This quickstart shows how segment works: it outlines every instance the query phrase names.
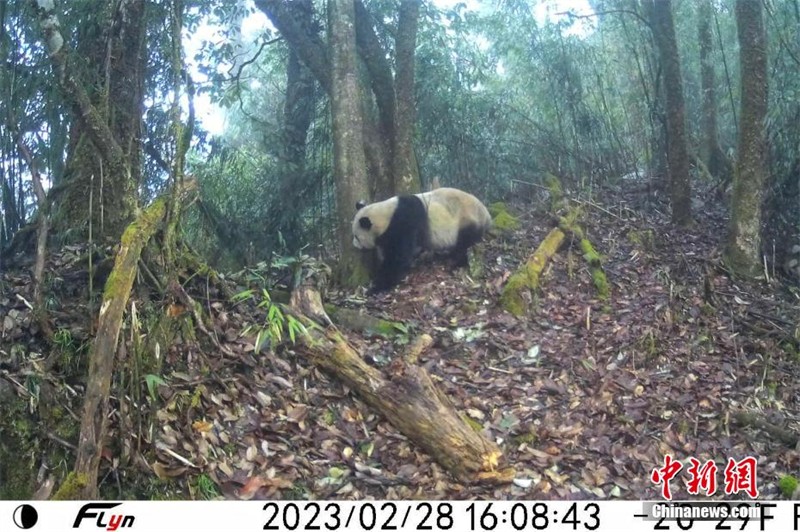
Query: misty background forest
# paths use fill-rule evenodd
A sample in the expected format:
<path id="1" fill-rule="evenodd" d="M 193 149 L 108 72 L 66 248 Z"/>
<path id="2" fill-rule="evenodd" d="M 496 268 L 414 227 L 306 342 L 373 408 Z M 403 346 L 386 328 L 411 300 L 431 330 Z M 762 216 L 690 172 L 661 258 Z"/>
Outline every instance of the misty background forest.
<path id="1" fill-rule="evenodd" d="M 671 485 L 674 497 L 754 497 L 753 491 L 705 493 L 685 482 L 692 458 L 717 464 L 720 476 L 749 456 L 757 459 L 759 498 L 798 498 L 800 418 L 800 0 L 235 0 L 0 0 L 0 410 L 0 498 L 287 499 L 349 498 L 652 499 L 661 497 L 668 454 L 685 465 Z M 367 292 L 379 255 L 354 249 L 351 228 L 357 200 L 370 202 L 443 187 L 467 190 L 490 208 L 494 227 L 471 253 L 469 268 L 453 270 L 432 254 L 421 255 L 399 287 L 382 295 Z"/>

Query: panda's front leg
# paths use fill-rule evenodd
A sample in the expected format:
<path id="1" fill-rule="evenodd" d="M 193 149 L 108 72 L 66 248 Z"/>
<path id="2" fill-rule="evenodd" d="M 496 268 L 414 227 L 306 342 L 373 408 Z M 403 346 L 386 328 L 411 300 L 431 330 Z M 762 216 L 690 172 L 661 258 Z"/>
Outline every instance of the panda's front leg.
<path id="1" fill-rule="evenodd" d="M 375 293 L 389 290 L 401 282 L 410 269 L 414 253 L 418 246 L 417 239 L 410 235 L 400 236 L 389 242 L 381 250 L 382 259 L 373 284 L 372 292 Z"/>
<path id="2" fill-rule="evenodd" d="M 389 290 L 401 282 L 408 271 L 410 266 L 398 257 L 391 255 L 386 255 L 377 272 L 372 289 L 372 293 L 377 293 Z"/>

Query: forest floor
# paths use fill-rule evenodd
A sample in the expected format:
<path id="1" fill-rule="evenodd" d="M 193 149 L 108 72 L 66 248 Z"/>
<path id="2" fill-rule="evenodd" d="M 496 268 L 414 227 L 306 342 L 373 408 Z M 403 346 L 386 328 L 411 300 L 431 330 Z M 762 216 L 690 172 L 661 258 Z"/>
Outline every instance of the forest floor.
<path id="1" fill-rule="evenodd" d="M 335 380 L 311 366 L 295 348 L 254 352 L 252 334 L 241 336 L 245 326 L 260 321 L 251 305 L 233 305 L 205 282 L 195 282 L 192 295 L 213 317 L 212 331 L 227 352 L 210 347 L 202 334 L 181 333 L 170 348 L 160 347 L 162 385 L 150 381 L 153 394 L 121 401 L 120 382 L 115 384 L 113 421 L 101 488 L 110 497 L 346 498 L 661 499 L 661 485 L 650 480 L 653 470 L 664 466 L 666 454 L 685 465 L 670 484 L 675 499 L 704 498 L 687 492 L 690 457 L 717 464 L 717 498 L 748 498 L 746 492 L 725 496 L 725 470 L 729 459 L 756 458 L 759 498 L 780 498 L 779 479 L 798 472 L 800 453 L 765 430 L 737 423 L 736 412 L 752 412 L 767 426 L 793 434 L 800 431 L 800 379 L 795 331 L 800 310 L 798 291 L 778 282 L 734 282 L 720 267 L 719 253 L 726 230 L 725 210 L 708 199 L 695 207 L 696 222 L 689 230 L 671 227 L 662 206 L 640 203 L 641 196 L 608 190 L 601 195 L 602 206 L 586 204 L 582 224 L 599 253 L 612 290 L 609 301 L 597 301 L 589 272 L 577 246 L 566 244 L 547 268 L 531 315 L 516 319 L 497 304 L 503 283 L 553 228 L 542 200 L 510 205 L 522 222 L 519 230 L 486 241 L 484 278 L 474 281 L 436 261 L 420 262 L 403 284 L 388 294 L 366 298 L 329 290 L 328 301 L 406 324 L 407 330 L 392 338 L 344 330 L 349 340 L 372 364 L 383 366 L 418 334 L 429 333 L 435 342 L 419 359 L 460 412 L 500 446 L 517 475 L 516 483 L 500 486 L 459 485 L 423 452 Z M 31 299 L 28 273 L 3 273 L 0 295 L 0 379 L 20 387 L 41 367 L 33 354 L 42 345 L 24 302 Z M 70 249 L 50 256 L 51 277 L 63 280 L 53 317 L 58 331 L 66 330 L 78 345 L 87 328 L 74 316 L 89 315 L 58 271 L 69 266 Z M 80 414 L 80 385 L 55 375 L 40 376 L 57 403 Z M 129 316 L 123 334 L 122 364 L 128 367 L 139 326 Z M 153 302 L 139 301 L 139 313 Z"/>

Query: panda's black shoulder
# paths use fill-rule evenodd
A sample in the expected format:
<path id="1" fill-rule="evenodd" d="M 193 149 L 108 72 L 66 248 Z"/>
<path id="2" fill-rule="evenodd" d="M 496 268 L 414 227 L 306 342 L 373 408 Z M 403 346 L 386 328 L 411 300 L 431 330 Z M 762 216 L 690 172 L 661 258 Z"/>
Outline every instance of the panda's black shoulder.
<path id="1" fill-rule="evenodd" d="M 390 221 L 390 227 L 394 226 L 400 228 L 416 227 L 427 220 L 427 212 L 424 204 L 420 198 L 414 195 L 399 195 L 397 198 L 397 205 Z"/>

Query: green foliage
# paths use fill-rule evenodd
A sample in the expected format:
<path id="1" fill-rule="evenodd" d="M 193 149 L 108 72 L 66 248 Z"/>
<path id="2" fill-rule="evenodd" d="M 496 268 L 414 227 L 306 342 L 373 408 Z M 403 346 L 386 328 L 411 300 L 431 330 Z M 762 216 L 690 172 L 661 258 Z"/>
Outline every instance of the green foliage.
<path id="1" fill-rule="evenodd" d="M 215 482 L 207 474 L 203 473 L 195 477 L 189 485 L 189 490 L 194 500 L 213 500 L 218 498 L 222 495 Z"/>
<path id="2" fill-rule="evenodd" d="M 89 344 L 79 342 L 74 339 L 70 330 L 65 328 L 54 330 L 53 341 L 53 348 L 56 354 L 59 365 L 68 372 L 76 374 L 80 372 L 82 368 L 86 363 L 86 354 L 88 351 Z"/>
<path id="3" fill-rule="evenodd" d="M 798 482 L 797 478 L 791 475 L 786 475 L 781 477 L 779 481 L 779 487 L 782 494 L 787 498 L 792 498 L 794 494 L 798 487 Z"/>
<path id="4" fill-rule="evenodd" d="M 158 375 L 151 374 L 147 374 L 145 377 L 145 381 L 148 391 L 151 400 L 155 401 L 157 397 L 156 394 L 156 387 L 159 385 L 167 385 L 166 381 Z"/>
<path id="5" fill-rule="evenodd" d="M 265 322 L 263 326 L 247 326 L 243 332 L 244 335 L 256 331 L 255 349 L 258 353 L 267 343 L 273 348 L 284 341 L 286 333 L 293 345 L 299 336 L 308 338 L 309 334 L 304 324 L 291 315 L 285 314 L 280 305 L 273 303 L 270 294 L 266 289 L 262 289 L 257 307 L 266 311 Z M 245 290 L 233 296 L 233 302 L 239 302 L 256 298 L 255 290 Z"/>

